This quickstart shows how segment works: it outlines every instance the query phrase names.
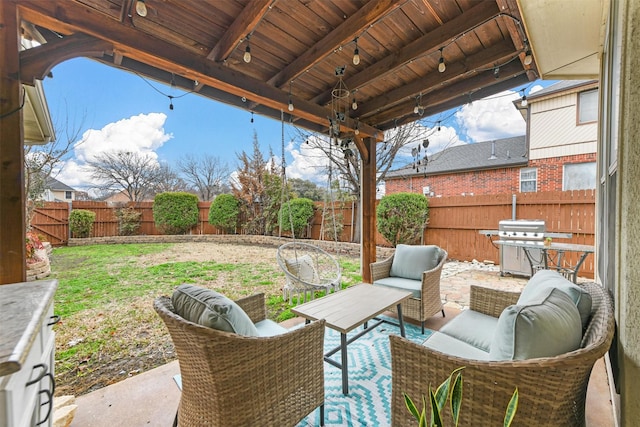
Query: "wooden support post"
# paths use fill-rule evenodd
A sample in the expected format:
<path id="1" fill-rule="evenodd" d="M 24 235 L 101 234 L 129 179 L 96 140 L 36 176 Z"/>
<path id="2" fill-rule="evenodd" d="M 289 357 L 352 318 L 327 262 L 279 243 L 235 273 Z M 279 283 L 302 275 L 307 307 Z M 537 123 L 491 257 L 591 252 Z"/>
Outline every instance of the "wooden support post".
<path id="1" fill-rule="evenodd" d="M 25 210 L 23 126 L 22 109 L 24 98 L 19 76 L 19 21 L 15 2 L 3 0 L 0 4 L 0 284 L 26 281 Z"/>
<path id="2" fill-rule="evenodd" d="M 368 283 L 372 283 L 369 264 L 376 261 L 376 142 L 375 138 L 367 138 L 363 141 L 368 148 L 368 157 L 362 157 L 361 178 L 361 252 L 361 265 L 363 282 Z"/>

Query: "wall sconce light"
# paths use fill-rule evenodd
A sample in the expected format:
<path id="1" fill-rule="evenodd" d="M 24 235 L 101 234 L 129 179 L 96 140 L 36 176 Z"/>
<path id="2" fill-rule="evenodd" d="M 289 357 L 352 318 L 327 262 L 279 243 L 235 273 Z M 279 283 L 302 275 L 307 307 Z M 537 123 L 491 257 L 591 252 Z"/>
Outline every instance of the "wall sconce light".
<path id="1" fill-rule="evenodd" d="M 246 39 L 247 43 L 243 57 L 244 62 L 246 63 L 250 63 L 252 58 L 251 56 L 250 47 L 250 35 L 247 35 Z"/>
<path id="2" fill-rule="evenodd" d="M 444 47 L 440 48 L 440 57 L 438 67 L 438 71 L 441 73 L 445 71 L 446 69 L 446 65 L 444 61 L 443 52 Z"/>
<path id="3" fill-rule="evenodd" d="M 148 16 L 147 15 L 147 8 L 144 0 L 136 0 L 136 12 L 139 16 L 144 17 Z"/>
<path id="4" fill-rule="evenodd" d="M 355 48 L 353 57 L 353 61 L 352 59 L 354 65 L 359 65 L 360 61 L 359 51 L 358 44 L 358 39 L 357 36 L 354 40 L 355 44 Z"/>

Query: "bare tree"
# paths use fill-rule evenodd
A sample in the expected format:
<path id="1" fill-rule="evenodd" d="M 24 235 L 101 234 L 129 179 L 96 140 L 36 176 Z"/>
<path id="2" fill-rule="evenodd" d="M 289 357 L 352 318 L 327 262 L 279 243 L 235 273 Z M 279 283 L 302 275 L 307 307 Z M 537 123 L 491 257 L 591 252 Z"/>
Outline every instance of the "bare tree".
<path id="1" fill-rule="evenodd" d="M 119 151 L 114 152 L 105 152 L 97 155 L 93 161 L 87 162 L 92 172 L 92 177 L 100 182 L 100 189 L 104 191 L 124 191 L 130 201 L 136 202 L 141 201 L 146 197 L 150 195 L 150 192 L 158 181 L 160 167 L 155 159 L 151 156 L 133 152 Z"/>
<path id="2" fill-rule="evenodd" d="M 315 136 L 299 130 L 301 139 L 308 143 L 310 147 L 321 151 L 329 160 L 329 169 L 331 182 L 337 179 L 341 182 L 341 186 L 355 200 L 360 204 L 360 183 L 361 159 L 358 151 L 353 142 L 348 139 L 340 140 L 333 138 L 329 141 L 325 138 Z M 387 173 L 391 168 L 396 157 L 401 149 L 407 145 L 427 137 L 433 131 L 428 131 L 418 122 L 413 122 L 400 127 L 389 133 L 390 137 L 386 142 L 376 144 L 376 186 L 384 181 Z M 360 240 L 360 217 L 356 216 L 356 229 L 353 235 L 356 242 Z"/>
<path id="3" fill-rule="evenodd" d="M 218 194 L 220 194 L 225 184 L 225 180 L 230 176 L 230 169 L 227 163 L 222 162 L 220 158 L 210 155 L 195 156 L 191 155 L 187 155 L 178 160 L 178 168 L 183 175 L 185 180 L 192 188 L 202 201 L 210 201 Z"/>
<path id="4" fill-rule="evenodd" d="M 153 188 L 153 193 L 156 194 L 166 192 L 188 191 L 187 184 L 172 167 L 165 163 L 163 163 L 157 168 L 157 180 Z"/>
<path id="5" fill-rule="evenodd" d="M 27 231 L 29 229 L 34 210 L 42 199 L 45 189 L 47 179 L 56 174 L 60 165 L 62 164 L 74 147 L 74 143 L 78 140 L 86 115 L 83 115 L 81 120 L 76 124 L 75 120 L 70 119 L 67 113 L 64 123 L 55 125 L 55 133 L 60 136 L 65 135 L 45 145 L 24 145 L 25 191 L 27 201 L 26 210 Z"/>

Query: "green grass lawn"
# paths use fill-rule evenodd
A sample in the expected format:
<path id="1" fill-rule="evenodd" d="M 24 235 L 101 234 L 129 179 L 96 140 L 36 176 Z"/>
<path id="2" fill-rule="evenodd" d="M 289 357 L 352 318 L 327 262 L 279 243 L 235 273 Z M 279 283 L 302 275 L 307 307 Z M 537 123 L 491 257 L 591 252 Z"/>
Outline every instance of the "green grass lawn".
<path id="1" fill-rule="evenodd" d="M 283 301 L 281 290 L 285 280 L 275 260 L 275 248 L 266 249 L 263 257 L 242 262 L 236 260 L 206 260 L 175 258 L 176 244 L 123 244 L 55 248 L 51 258 L 52 278 L 58 279 L 59 284 L 54 303 L 55 313 L 63 318 L 56 328 L 56 395 L 72 394 L 79 395 L 110 384 L 175 359 L 170 338 L 164 326 L 152 307 L 153 300 L 160 295 L 170 295 L 180 283 L 189 283 L 216 290 L 233 299 L 261 292 L 265 294 L 270 318 L 280 322 L 293 316 L 290 305 Z M 359 258 L 339 257 L 345 287 L 361 281 Z M 211 250 L 212 243 L 193 243 L 192 245 L 208 245 L 202 249 Z M 237 251 L 242 251 L 242 246 L 237 245 Z"/>

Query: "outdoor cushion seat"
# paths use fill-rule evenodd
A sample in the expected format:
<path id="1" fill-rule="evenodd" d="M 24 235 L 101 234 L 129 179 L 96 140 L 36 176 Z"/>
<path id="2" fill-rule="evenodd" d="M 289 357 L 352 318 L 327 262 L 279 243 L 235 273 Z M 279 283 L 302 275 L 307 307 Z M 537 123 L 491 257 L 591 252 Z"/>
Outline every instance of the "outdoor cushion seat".
<path id="1" fill-rule="evenodd" d="M 216 293 L 202 291 L 191 285 L 181 285 L 175 297 L 185 314 L 226 327 L 242 317 L 241 310 L 254 325 L 257 336 L 250 336 L 202 325 L 180 316 L 170 297 L 158 297 L 154 302 L 154 308 L 169 330 L 179 361 L 182 389 L 179 407 L 174 423 L 182 427 L 219 426 L 242 426 L 255 425 L 258 419 L 261 425 L 294 426 L 319 406 L 321 425 L 324 425 L 324 365 L 323 352 L 325 321 L 321 320 L 288 330 L 267 319 L 264 294 L 258 294 L 229 303 Z M 234 311 L 237 317 L 227 324 L 229 313 Z M 219 307 L 215 308 L 214 299 Z"/>
<path id="2" fill-rule="evenodd" d="M 424 321 L 439 312 L 445 315 L 443 308 L 440 291 L 440 281 L 442 268 L 447 259 L 447 252 L 435 245 L 410 245 L 398 244 L 392 257 L 370 264 L 371 279 L 374 286 L 383 286 L 411 291 L 412 297 L 404 301 L 401 305 L 403 316 L 417 320 L 421 322 L 423 335 L 424 333 Z"/>
<path id="3" fill-rule="evenodd" d="M 392 426 L 415 426 L 415 420 L 405 407 L 404 392 L 415 401 L 425 394 L 425 385 L 439 385 L 455 370 L 463 366 L 463 406 L 459 421 L 459 425 L 475 425 L 480 418 L 487 425 L 502 425 L 507 404 L 517 386 L 519 394 L 518 408 L 514 420 L 514 425 L 559 426 L 584 426 L 586 393 L 590 374 L 595 362 L 607 352 L 611 344 L 614 331 L 613 300 L 605 288 L 595 283 L 573 284 L 556 272 L 541 271 L 532 277 L 521 294 L 507 291 L 471 286 L 469 310 L 462 313 L 421 344 L 417 344 L 398 336 L 390 336 L 392 363 Z M 579 305 L 590 301 L 590 310 L 586 327 L 582 327 Z M 494 334 L 487 352 L 484 348 L 490 334 Z M 536 290 L 527 289 L 531 283 Z M 494 318 L 491 322 L 483 316 Z M 542 272 L 544 277 L 535 277 Z M 578 289 L 567 286 L 567 282 Z"/>

